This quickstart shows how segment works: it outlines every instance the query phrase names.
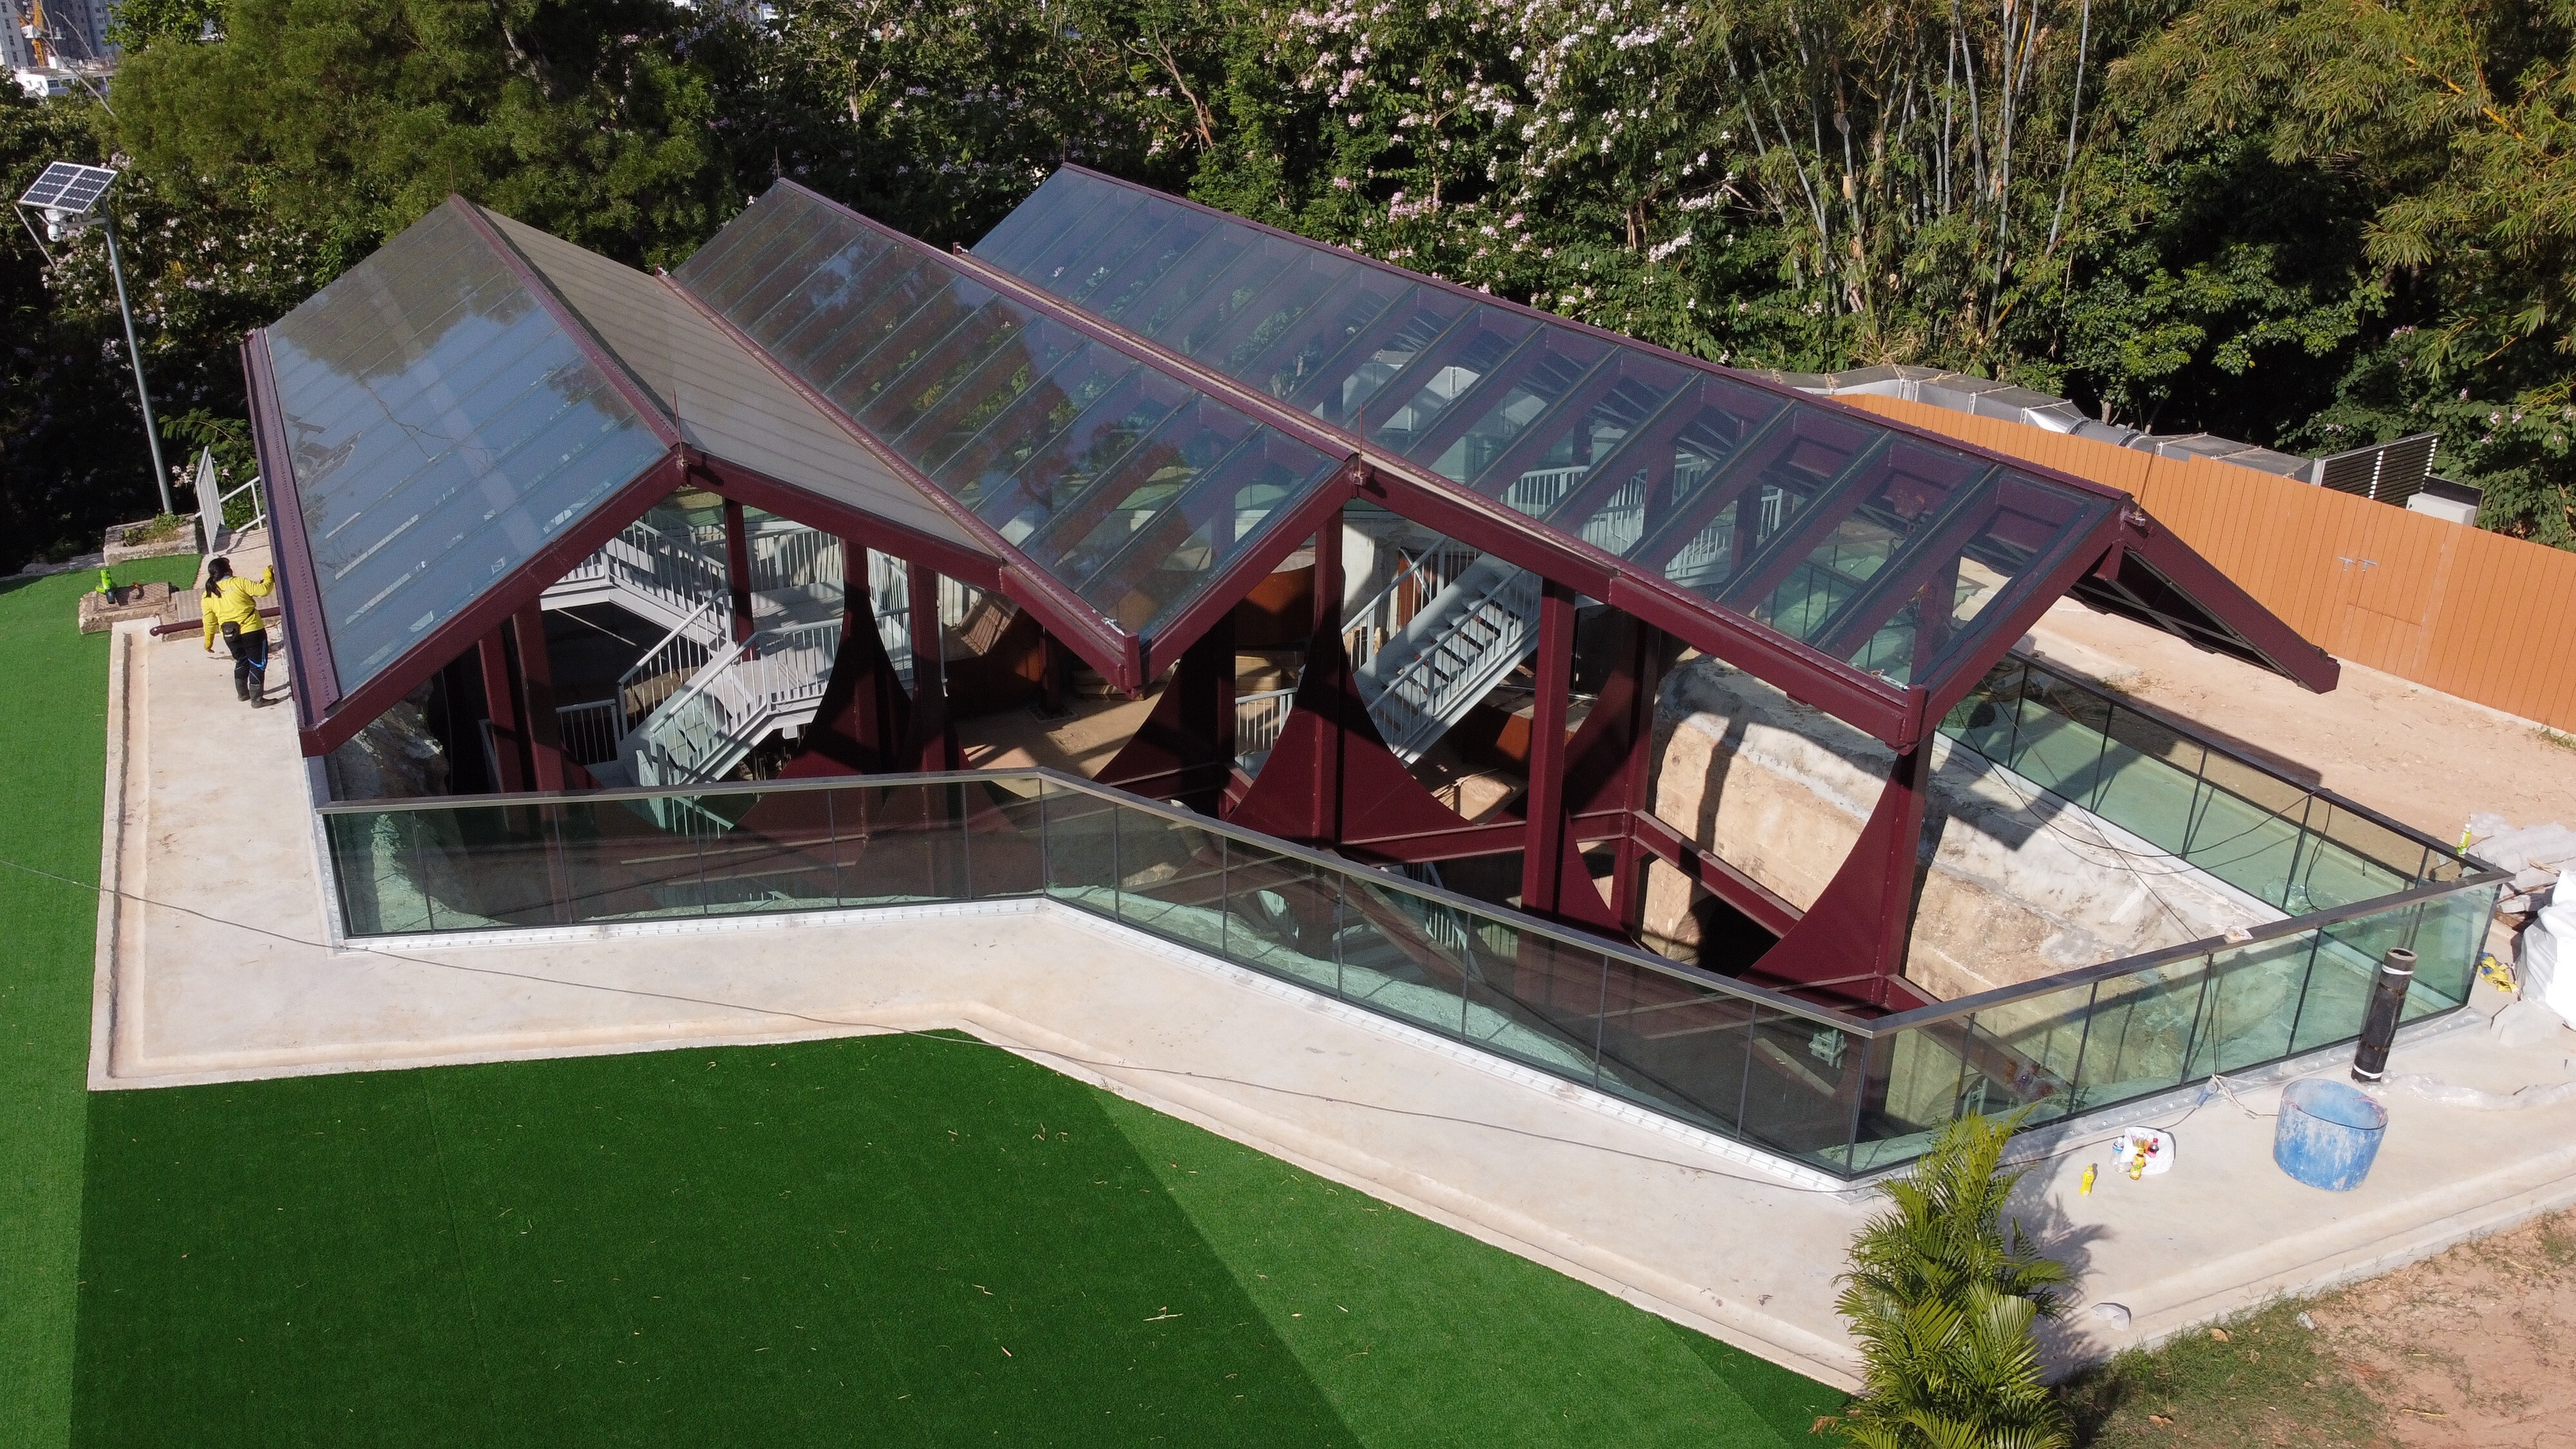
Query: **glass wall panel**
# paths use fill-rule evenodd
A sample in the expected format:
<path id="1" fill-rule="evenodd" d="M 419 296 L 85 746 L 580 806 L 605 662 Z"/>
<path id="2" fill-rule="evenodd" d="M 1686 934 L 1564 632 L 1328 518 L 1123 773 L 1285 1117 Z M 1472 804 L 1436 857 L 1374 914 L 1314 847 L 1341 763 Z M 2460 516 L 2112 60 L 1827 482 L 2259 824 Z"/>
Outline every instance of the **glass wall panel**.
<path id="1" fill-rule="evenodd" d="M 2193 1061 L 2194 1076 L 2245 1071 L 2290 1055 L 2293 1029 L 2316 941 L 2311 931 L 2220 951 L 2210 958 L 2209 986 Z"/>
<path id="2" fill-rule="evenodd" d="M 2198 793 L 2197 771 L 2204 749 L 2180 730 L 2115 704 L 2108 712 L 2105 731 L 2108 740 L 2098 768 L 2099 785 L 2091 809 L 2169 852 L 2179 853 L 2187 846 Z"/>
<path id="3" fill-rule="evenodd" d="M 351 936 L 407 934 L 435 929 L 417 834 L 427 825 L 416 811 L 391 811 L 339 814 L 323 817 L 344 930 Z"/>
<path id="4" fill-rule="evenodd" d="M 1477 949 L 1472 918 L 1460 909 L 1366 879 L 1363 871 L 1343 880 L 1341 952 L 1343 997 L 1377 1011 L 1452 1037 L 1463 1033 L 1466 1013 L 1461 986 L 1468 973 L 1466 963 Z"/>
<path id="5" fill-rule="evenodd" d="M 2029 1126 L 2053 1120 L 2073 1110 L 2073 1089 L 2084 1059 L 2087 1033 L 2100 995 L 2096 983 L 2085 983 L 1983 1008 L 1974 1014 L 1973 1033 L 1963 1042 L 1967 1071 L 1962 1091 L 1962 1110 L 1993 1114 L 2030 1108 Z"/>
<path id="6" fill-rule="evenodd" d="M 2406 907 L 2333 924 L 2320 929 L 2292 1039 L 2293 1054 L 2359 1038 L 2362 1020 L 2385 953 L 2392 948 L 2409 946 L 2415 941 L 2419 907 Z"/>
<path id="7" fill-rule="evenodd" d="M 2411 948 L 2417 953 L 2416 973 L 2402 1018 L 2411 1021 L 2467 1003 L 2477 982 L 2476 967 L 2484 948 L 2498 887 L 2488 886 L 2441 896 L 2419 907 Z"/>
<path id="8" fill-rule="evenodd" d="M 1038 797 L 1032 780 L 997 780 L 954 786 L 966 851 L 965 869 L 970 897 L 981 901 L 1041 894 L 1045 886 L 1045 805 Z"/>
<path id="9" fill-rule="evenodd" d="M 1333 994 L 1341 990 L 1341 970 L 1335 943 L 1343 925 L 1339 878 L 1309 863 L 1230 838 L 1226 840 L 1226 952 L 1229 960 Z"/>
<path id="10" fill-rule="evenodd" d="M 1866 1073 L 1865 1041 L 1835 1026 L 1765 1007 L 1757 1009 L 1749 1034 L 1749 1060 L 1742 1130 L 1744 1137 L 1790 1156 L 1823 1161 L 1839 1170 L 1846 1155 Z"/>
<path id="11" fill-rule="evenodd" d="M 1729 1134 L 1741 1131 L 1749 1066 L 1748 1052 L 1755 1009 L 1752 1002 L 1629 960 L 1610 961 L 1603 990 L 1600 1066 L 1598 1088 Z"/>
<path id="12" fill-rule="evenodd" d="M 2075 1087 L 2076 1109 L 2089 1110 L 2174 1088 L 2184 1082 L 2203 1002 L 2208 963 L 2193 957 L 2098 983 L 2088 1020 Z"/>
<path id="13" fill-rule="evenodd" d="M 1473 970 L 1464 984 L 1466 1039 L 1474 1045 L 1580 1082 L 1592 1079 L 1600 1040 L 1605 961 L 1602 953 L 1501 924 L 1486 924 L 1476 934 L 1478 949 L 1467 958 Z"/>
<path id="14" fill-rule="evenodd" d="M 1379 871 L 1241 839 L 1186 811 L 1129 803 L 1045 776 L 986 773 L 935 780 L 814 787 L 744 783 L 714 789 L 449 807 L 411 805 L 329 810 L 323 819 L 344 922 L 358 936 L 1008 897 L 1043 889 L 1054 898 L 1650 1108 L 1837 1171 L 1869 1172 L 1910 1160 L 1956 1113 L 2030 1110 L 2042 1122 L 2352 1041 L 2382 953 L 2403 944 L 2419 953 L 2407 1020 L 2455 1008 L 2465 999 L 2493 900 L 2493 885 L 2390 907 L 2345 922 L 2069 986 L 2039 981 L 2020 997 L 1880 1034 L 1590 942 L 1566 941 L 1506 912 L 1432 898 Z"/>
<path id="15" fill-rule="evenodd" d="M 1123 806 L 1116 811 L 1118 885 L 1116 911 L 1119 920 L 1221 955 L 1226 952 L 1224 839 L 1189 822 Z"/>
<path id="16" fill-rule="evenodd" d="M 2098 695 L 2066 686 L 2047 671 L 2033 669 L 2026 672 L 2024 696 L 2009 767 L 2060 798 L 2089 807 L 2096 796 L 2102 779 L 2110 703 Z"/>
<path id="17" fill-rule="evenodd" d="M 1047 838 L 1045 857 L 1047 894 L 1104 916 L 1115 916 L 1119 873 L 1117 805 L 1098 796 L 1049 783 L 1043 788 L 1042 803 Z"/>

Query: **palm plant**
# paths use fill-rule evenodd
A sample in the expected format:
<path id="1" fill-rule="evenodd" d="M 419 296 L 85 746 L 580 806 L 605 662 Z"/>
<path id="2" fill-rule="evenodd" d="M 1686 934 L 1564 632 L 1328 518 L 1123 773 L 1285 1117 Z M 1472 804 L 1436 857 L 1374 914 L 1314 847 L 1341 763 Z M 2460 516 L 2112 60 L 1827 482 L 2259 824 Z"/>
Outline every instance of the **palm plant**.
<path id="1" fill-rule="evenodd" d="M 2067 1449 L 2074 1441 L 2066 1412 L 2041 1382 L 2033 1325 L 2059 1312 L 2065 1268 L 2023 1246 L 2018 1223 L 2004 1218 L 2005 1202 L 2022 1173 L 1997 1171 L 2002 1151 L 2021 1118 L 1997 1120 L 1971 1115 L 1951 1122 L 1907 1175 L 1882 1186 L 1891 1207 L 1868 1222 L 1854 1240 L 1837 1310 L 1851 1322 L 1865 1361 L 1863 1394 L 1831 1426 L 1865 1449 Z"/>

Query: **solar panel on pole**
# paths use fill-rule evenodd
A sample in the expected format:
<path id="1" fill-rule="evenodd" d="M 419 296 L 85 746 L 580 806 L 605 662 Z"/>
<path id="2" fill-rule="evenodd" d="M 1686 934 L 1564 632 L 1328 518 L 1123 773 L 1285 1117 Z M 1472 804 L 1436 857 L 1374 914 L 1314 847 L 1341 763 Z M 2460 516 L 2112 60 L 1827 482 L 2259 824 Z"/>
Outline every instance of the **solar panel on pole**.
<path id="1" fill-rule="evenodd" d="M 93 209 L 119 174 L 112 169 L 67 162 L 54 162 L 49 165 L 19 200 L 19 205 L 84 215 Z"/>

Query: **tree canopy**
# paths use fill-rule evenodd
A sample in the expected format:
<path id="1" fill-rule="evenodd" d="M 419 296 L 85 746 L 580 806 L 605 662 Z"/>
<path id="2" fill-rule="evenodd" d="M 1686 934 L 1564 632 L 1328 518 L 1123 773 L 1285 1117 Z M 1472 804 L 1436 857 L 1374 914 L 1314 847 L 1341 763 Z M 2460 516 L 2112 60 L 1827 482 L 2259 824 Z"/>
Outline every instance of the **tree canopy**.
<path id="1" fill-rule="evenodd" d="M 937 243 L 971 242 L 1061 162 L 1075 161 L 1738 366 L 1822 369 L 1891 361 L 1947 365 L 2063 393 L 2112 420 L 2320 453 L 2432 427 L 2444 434 L 2439 469 L 2489 488 L 2485 525 L 2576 547 L 2569 168 L 2571 0 L 1981 0 L 942 0 L 788 0 L 759 9 L 616 0 L 130 0 L 118 13 L 128 57 L 108 96 L 0 109 L 0 168 L 119 156 L 147 350 L 174 434 L 196 442 L 238 438 L 237 341 L 455 191 L 631 263 L 683 258 L 773 176 L 790 175 Z M 112 384 L 122 341 L 100 307 L 101 264 L 81 246 L 49 268 L 21 236 L 6 251 L 0 294 L 22 325 L 10 383 L 42 381 L 45 416 L 139 427 Z M 14 399 L 0 458 L 0 553 L 59 551 L 149 494 L 139 437 L 70 459 Z"/>

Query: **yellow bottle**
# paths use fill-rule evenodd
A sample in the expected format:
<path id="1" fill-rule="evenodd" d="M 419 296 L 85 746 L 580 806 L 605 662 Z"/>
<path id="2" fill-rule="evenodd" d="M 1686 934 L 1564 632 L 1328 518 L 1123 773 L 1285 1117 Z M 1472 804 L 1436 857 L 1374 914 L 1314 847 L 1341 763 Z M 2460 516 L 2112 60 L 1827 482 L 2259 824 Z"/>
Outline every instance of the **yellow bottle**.
<path id="1" fill-rule="evenodd" d="M 2082 1173 L 2079 1190 L 2079 1195 L 2090 1195 L 2093 1191 L 2097 1176 L 2097 1167 L 2093 1164 L 2088 1164 Z"/>

